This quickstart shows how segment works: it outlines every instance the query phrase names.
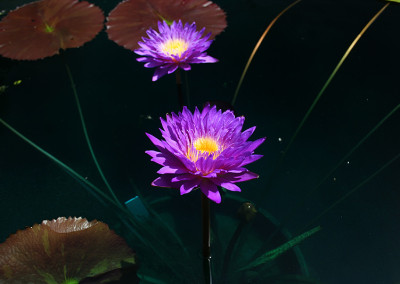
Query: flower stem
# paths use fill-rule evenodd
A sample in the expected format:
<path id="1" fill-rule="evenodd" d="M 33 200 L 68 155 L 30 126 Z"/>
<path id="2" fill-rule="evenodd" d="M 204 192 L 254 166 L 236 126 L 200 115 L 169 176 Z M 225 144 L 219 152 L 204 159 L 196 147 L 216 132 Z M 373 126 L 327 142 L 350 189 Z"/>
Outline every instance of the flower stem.
<path id="1" fill-rule="evenodd" d="M 210 237 L 210 202 L 208 198 L 203 194 L 201 194 L 202 216 L 202 222 L 203 244 L 203 271 L 205 283 L 208 284 L 212 283 L 211 266 L 211 260 Z"/>
<path id="2" fill-rule="evenodd" d="M 176 73 L 176 82 L 178 98 L 178 101 L 180 108 L 183 108 L 184 104 L 184 101 L 182 89 L 182 83 L 181 74 L 179 68 L 178 68 L 175 73 Z"/>

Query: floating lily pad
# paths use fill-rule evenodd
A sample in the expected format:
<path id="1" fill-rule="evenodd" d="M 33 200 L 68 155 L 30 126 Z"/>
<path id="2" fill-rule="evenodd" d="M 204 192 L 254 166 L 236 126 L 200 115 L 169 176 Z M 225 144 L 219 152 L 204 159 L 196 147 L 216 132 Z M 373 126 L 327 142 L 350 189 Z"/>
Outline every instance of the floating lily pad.
<path id="1" fill-rule="evenodd" d="M 12 11 L 0 21 L 0 54 L 5 57 L 20 60 L 34 60 L 58 54 L 59 50 L 75 47 L 79 47 L 91 40 L 103 29 L 104 17 L 102 10 L 96 6 L 85 1 L 80 2 L 77 0 L 42 0 L 24 5 Z"/>
<path id="2" fill-rule="evenodd" d="M 0 244 L 0 283 L 33 283 L 37 284 L 44 283 L 50 284 L 71 283 L 76 283 L 85 278 L 95 276 L 121 267 L 121 262 L 135 263 L 134 254 L 122 238 L 117 235 L 104 223 L 95 220 L 90 222 L 82 218 L 69 218 L 61 217 L 55 220 L 42 222 L 10 236 L 4 243 Z"/>
<path id="3" fill-rule="evenodd" d="M 184 23 L 191 23 L 195 22 L 199 30 L 205 27 L 205 34 L 211 32 L 211 39 L 220 33 L 227 27 L 225 12 L 216 4 L 206 0 L 128 0 L 121 3 L 111 11 L 107 19 L 107 31 L 109 38 L 118 44 L 130 50 L 133 50 L 139 47 L 138 43 L 149 28 L 157 29 L 157 25 L 158 21 L 165 21 L 169 23 L 180 20 Z"/>

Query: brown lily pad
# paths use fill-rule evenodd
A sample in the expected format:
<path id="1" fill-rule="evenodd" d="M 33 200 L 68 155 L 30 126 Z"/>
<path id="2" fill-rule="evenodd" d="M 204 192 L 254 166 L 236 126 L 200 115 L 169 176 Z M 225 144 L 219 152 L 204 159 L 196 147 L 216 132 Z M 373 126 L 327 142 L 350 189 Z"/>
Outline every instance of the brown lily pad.
<path id="1" fill-rule="evenodd" d="M 71 0 L 42 0 L 24 5 L 12 11 L 0 21 L 0 54 L 5 57 L 20 60 L 34 60 L 58 54 L 60 49 L 64 49 L 81 46 L 85 43 L 91 40 L 103 29 L 104 17 L 102 10 L 96 6 L 85 1 Z"/>
<path id="2" fill-rule="evenodd" d="M 106 26 L 109 39 L 130 50 L 133 50 L 139 47 L 138 43 L 149 28 L 157 29 L 157 23 L 164 20 L 168 23 L 180 20 L 184 23 L 191 23 L 195 22 L 198 29 L 199 30 L 205 27 L 205 34 L 211 32 L 211 39 L 223 31 L 227 25 L 225 12 L 216 4 L 206 0 L 128 0 L 121 3 L 111 11 L 107 18 Z"/>
<path id="3" fill-rule="evenodd" d="M 134 265 L 135 261 L 134 254 L 122 238 L 117 235 L 104 223 L 95 220 L 90 222 L 82 218 L 61 217 L 55 220 L 49 221 L 45 220 L 40 224 L 36 224 L 32 227 L 19 231 L 8 238 L 4 243 L 0 244 L 0 283 L 8 283 L 12 284 L 21 283 L 47 284 L 66 283 L 66 279 L 79 281 L 85 278 L 95 276 L 121 267 L 123 261 Z"/>

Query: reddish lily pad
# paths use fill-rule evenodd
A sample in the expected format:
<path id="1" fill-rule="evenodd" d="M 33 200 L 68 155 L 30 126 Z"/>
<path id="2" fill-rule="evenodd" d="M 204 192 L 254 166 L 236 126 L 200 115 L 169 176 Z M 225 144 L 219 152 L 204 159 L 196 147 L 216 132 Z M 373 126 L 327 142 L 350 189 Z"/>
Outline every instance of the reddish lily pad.
<path id="1" fill-rule="evenodd" d="M 19 283 L 45 283 L 49 284 L 64 283 L 76 283 L 87 277 L 92 277 L 121 267 L 121 261 L 133 264 L 135 263 L 134 254 L 123 239 L 110 230 L 106 224 L 95 220 L 90 222 L 85 219 L 60 217 L 56 220 L 42 222 L 10 236 L 4 243 L 0 244 L 0 283 L 14 284 Z"/>
<path id="2" fill-rule="evenodd" d="M 103 29 L 104 17 L 102 10 L 96 6 L 85 1 L 80 2 L 77 0 L 42 0 L 24 5 L 10 12 L 0 23 L 0 54 L 5 57 L 20 60 L 34 60 L 58 54 L 60 49 L 64 49 L 81 46 L 85 43 L 91 40 Z"/>
<path id="3" fill-rule="evenodd" d="M 225 12 L 216 4 L 206 0 L 128 0 L 121 3 L 110 12 L 106 22 L 108 37 L 118 44 L 130 50 L 138 48 L 138 43 L 149 28 L 157 29 L 157 23 L 164 20 L 168 23 L 180 20 L 184 23 L 190 23 L 195 22 L 198 29 L 199 30 L 205 27 L 205 34 L 211 32 L 211 39 L 220 33 L 227 27 Z"/>

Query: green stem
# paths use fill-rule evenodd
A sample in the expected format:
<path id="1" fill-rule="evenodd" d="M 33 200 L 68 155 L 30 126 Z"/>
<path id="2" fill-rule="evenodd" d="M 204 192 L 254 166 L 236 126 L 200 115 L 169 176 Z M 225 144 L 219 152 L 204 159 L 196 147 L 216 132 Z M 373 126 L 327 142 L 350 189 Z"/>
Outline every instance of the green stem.
<path id="1" fill-rule="evenodd" d="M 237 86 L 232 100 L 231 103 L 232 107 L 235 104 L 239 91 L 243 82 L 244 78 L 253 59 L 261 44 L 269 31 L 278 19 L 291 8 L 295 5 L 301 1 L 302 0 L 297 0 L 288 6 L 277 15 L 270 23 L 258 41 L 253 50 L 247 62 Z"/>
<path id="2" fill-rule="evenodd" d="M 182 84 L 181 73 L 179 69 L 179 68 L 175 71 L 176 75 L 176 81 L 177 91 L 178 99 L 178 103 L 181 109 L 182 109 L 184 105 L 184 101 L 182 88 Z"/>
<path id="3" fill-rule="evenodd" d="M 87 130 L 82 110 L 79 99 L 74 81 L 69 67 L 67 63 L 65 63 L 66 70 L 70 81 L 74 96 L 78 110 L 82 127 L 82 128 L 85 138 L 87 144 L 92 158 L 95 165 L 103 181 L 112 197 L 118 205 L 119 207 L 123 207 L 122 205 L 115 194 L 106 178 L 98 162 L 92 147 Z"/>
<path id="4" fill-rule="evenodd" d="M 211 263 L 210 232 L 210 202 L 208 198 L 202 193 L 201 194 L 202 217 L 202 224 L 203 246 L 203 271 L 205 283 L 208 284 L 212 283 Z"/>
<path id="5" fill-rule="evenodd" d="M 327 80 L 318 94 L 311 105 L 300 123 L 292 136 L 288 144 L 284 150 L 283 153 L 278 161 L 275 166 L 274 169 L 270 175 L 267 182 L 267 189 L 272 184 L 275 174 L 281 166 L 292 144 L 300 131 L 319 100 L 344 62 L 356 44 L 371 25 L 388 6 L 391 3 L 388 3 L 378 11 L 370 20 L 364 27 L 362 30 L 353 41 L 346 51 L 345 53 Z"/>
<path id="6" fill-rule="evenodd" d="M 185 89 L 186 99 L 186 105 L 189 109 L 190 107 L 190 91 L 189 87 L 188 72 L 184 72 Z"/>

